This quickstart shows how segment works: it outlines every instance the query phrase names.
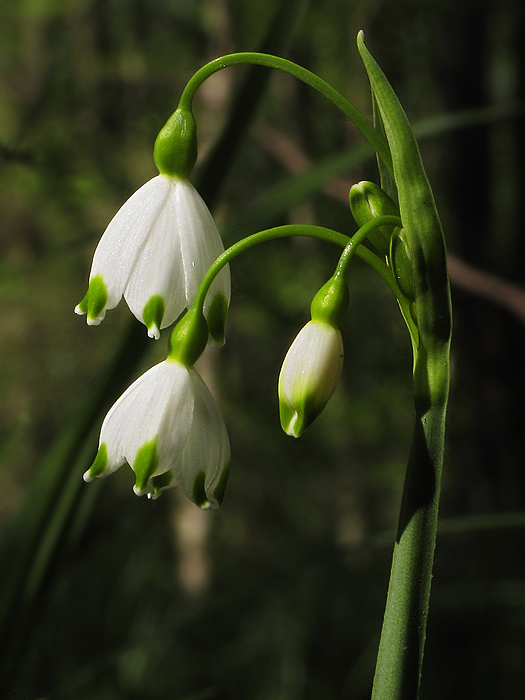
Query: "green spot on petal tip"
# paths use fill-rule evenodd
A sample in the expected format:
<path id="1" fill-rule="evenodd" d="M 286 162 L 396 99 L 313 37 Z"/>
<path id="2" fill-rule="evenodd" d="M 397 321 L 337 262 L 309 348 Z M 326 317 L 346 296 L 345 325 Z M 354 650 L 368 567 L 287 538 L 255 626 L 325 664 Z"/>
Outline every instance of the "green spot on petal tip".
<path id="1" fill-rule="evenodd" d="M 147 492 L 149 497 L 150 494 L 147 491 L 140 488 L 135 485 L 133 487 L 134 494 L 140 497 L 140 496 L 144 496 Z"/>
<path id="2" fill-rule="evenodd" d="M 214 510 L 219 510 L 223 501 L 230 470 L 230 464 L 228 463 L 223 469 L 219 478 L 214 488 L 212 489 L 208 489 L 208 498 L 211 491 L 211 497 L 209 500 L 210 508 Z"/>
<path id="3" fill-rule="evenodd" d="M 87 321 L 89 325 L 97 325 L 103 320 L 108 300 L 107 287 L 101 275 L 96 275 L 89 281 L 89 286 L 88 293 L 79 306 L 81 310 L 87 306 Z M 87 298 L 87 303 L 84 302 Z"/>
<path id="4" fill-rule="evenodd" d="M 83 476 L 84 480 L 89 483 L 95 478 L 103 475 L 106 470 L 108 465 L 107 448 L 106 444 L 102 443 L 99 447 L 96 457 L 88 471 L 87 470 Z"/>
<path id="5" fill-rule="evenodd" d="M 74 309 L 75 313 L 79 315 L 83 315 L 87 313 L 88 309 L 89 291 L 88 291 L 81 301 L 79 303 Z"/>
<path id="6" fill-rule="evenodd" d="M 155 500 L 161 495 L 163 491 L 175 485 L 173 482 L 173 473 L 170 471 L 168 471 L 163 473 L 156 476 L 152 477 L 150 482 L 153 490 L 148 493 L 148 498 Z"/>
<path id="7" fill-rule="evenodd" d="M 148 301 L 145 306 L 142 315 L 144 324 L 145 324 L 148 330 L 148 335 L 150 338 L 159 339 L 160 335 L 160 331 L 165 312 L 165 303 L 163 298 L 159 295 L 153 295 Z"/>
<path id="8" fill-rule="evenodd" d="M 205 471 L 199 471 L 195 477 L 193 482 L 193 486 L 191 494 L 191 500 L 202 509 L 208 509 L 212 506 L 206 494 L 205 489 Z"/>
<path id="9" fill-rule="evenodd" d="M 158 458 L 156 445 L 157 441 L 156 437 L 149 442 L 144 444 L 138 451 L 135 458 L 133 466 L 136 476 L 136 482 L 134 488 L 135 493 L 140 496 L 150 491 L 150 480 L 158 466 Z"/>

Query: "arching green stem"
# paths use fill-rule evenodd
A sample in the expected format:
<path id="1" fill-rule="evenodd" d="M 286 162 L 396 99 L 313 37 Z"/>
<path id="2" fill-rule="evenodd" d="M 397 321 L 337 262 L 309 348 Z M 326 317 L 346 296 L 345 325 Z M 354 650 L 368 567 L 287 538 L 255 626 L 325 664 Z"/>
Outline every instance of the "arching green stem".
<path id="1" fill-rule="evenodd" d="M 392 172 L 392 160 L 388 144 L 384 138 L 357 108 L 324 80 L 308 70 L 286 59 L 272 55 L 254 52 L 243 52 L 231 54 L 215 59 L 198 70 L 192 77 L 187 84 L 180 99 L 179 108 L 191 110 L 192 102 L 195 94 L 200 85 L 209 77 L 215 73 L 227 67 L 246 64 L 258 65 L 280 70 L 289 74 L 307 84 L 321 94 L 336 106 L 359 130 L 375 150 L 387 168 Z"/>
<path id="2" fill-rule="evenodd" d="M 370 235 L 376 228 L 389 225 L 401 228 L 402 224 L 401 220 L 398 216 L 392 215 L 383 215 L 372 220 L 363 225 L 352 237 L 346 246 L 341 256 L 336 269 L 336 274 L 345 274 L 351 259 L 364 239 Z"/>
<path id="3" fill-rule="evenodd" d="M 352 256 L 356 254 L 373 268 L 381 276 L 397 296 L 398 290 L 392 272 L 386 264 L 377 257 L 371 250 L 360 245 L 370 232 L 383 225 L 401 225 L 400 218 L 393 216 L 381 216 L 367 223 L 362 227 L 350 238 L 334 230 L 319 226 L 311 225 L 285 225 L 264 230 L 245 238 L 234 244 L 220 255 L 210 267 L 202 281 L 192 306 L 202 308 L 208 291 L 214 279 L 221 269 L 235 257 L 258 244 L 268 241 L 295 236 L 311 237 L 326 241 L 345 248 L 343 255 L 338 264 L 345 269 Z"/>

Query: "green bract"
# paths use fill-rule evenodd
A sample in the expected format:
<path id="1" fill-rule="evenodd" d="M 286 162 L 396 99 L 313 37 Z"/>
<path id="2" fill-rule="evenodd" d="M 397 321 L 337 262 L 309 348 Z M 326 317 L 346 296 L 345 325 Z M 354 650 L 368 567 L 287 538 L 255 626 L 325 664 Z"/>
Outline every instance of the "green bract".
<path id="1" fill-rule="evenodd" d="M 444 446 L 445 421 L 450 377 L 451 308 L 444 239 L 431 188 L 423 166 L 418 146 L 406 114 L 386 77 L 367 49 L 361 32 L 358 37 L 358 47 L 370 80 L 380 123 L 387 137 L 392 157 L 394 179 L 403 227 L 402 249 L 394 242 L 393 261 L 398 270 L 398 282 L 415 300 L 404 313 L 411 335 L 414 357 L 413 381 L 415 412 L 415 425 L 392 564 L 391 575 L 372 695 L 373 700 L 398 700 L 418 697 L 431 581 Z M 409 270 L 414 284 L 407 286 Z"/>
<path id="2" fill-rule="evenodd" d="M 414 273 L 414 287 L 417 309 L 417 327 L 429 351 L 434 349 L 448 357 L 451 329 L 450 295 L 446 262 L 446 252 L 444 238 L 432 191 L 422 161 L 418 145 L 407 117 L 397 97 L 382 71 L 365 46 L 362 33 L 358 37 L 358 47 L 370 80 L 392 155 L 394 178 L 398 196 L 400 215 L 406 235 L 407 256 L 412 262 Z M 448 378 L 444 381 L 448 388 Z"/>

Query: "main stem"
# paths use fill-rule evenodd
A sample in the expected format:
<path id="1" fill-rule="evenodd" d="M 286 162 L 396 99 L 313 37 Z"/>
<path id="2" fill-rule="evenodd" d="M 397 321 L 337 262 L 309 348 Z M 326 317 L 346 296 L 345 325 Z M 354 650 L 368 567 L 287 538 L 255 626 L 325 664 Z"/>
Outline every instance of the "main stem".
<path id="1" fill-rule="evenodd" d="M 451 310 L 444 237 L 434 200 L 415 137 L 407 117 L 392 87 L 368 50 L 361 32 L 358 36 L 358 48 L 368 74 L 392 155 L 394 177 L 413 276 L 415 332 L 411 332 L 414 355 L 414 385 L 415 424 L 405 483 L 372 695 L 373 700 L 417 700 L 419 689 L 425 639 L 437 523 L 441 475 L 443 462 L 445 415 L 448 397 L 450 364 Z"/>
<path id="2" fill-rule="evenodd" d="M 416 411 L 412 445 L 408 463 L 387 599 L 372 695 L 372 700 L 414 700 L 418 698 L 421 673 L 437 525 L 441 475 L 443 462 L 443 442 L 448 389 L 445 382 L 442 392 L 429 403 L 416 400 Z M 414 380 L 415 386 L 428 378 L 428 358 L 418 357 L 416 361 Z"/>

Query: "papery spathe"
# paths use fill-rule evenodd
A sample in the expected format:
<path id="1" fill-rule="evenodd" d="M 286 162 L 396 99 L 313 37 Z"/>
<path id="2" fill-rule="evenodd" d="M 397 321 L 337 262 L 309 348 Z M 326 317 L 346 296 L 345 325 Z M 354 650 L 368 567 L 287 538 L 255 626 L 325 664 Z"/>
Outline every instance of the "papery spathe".
<path id="1" fill-rule="evenodd" d="M 115 307 L 123 296 L 135 316 L 147 326 L 150 337 L 159 338 L 161 328 L 169 326 L 192 301 L 207 269 L 225 249 L 213 219 L 203 200 L 189 181 L 159 174 L 141 187 L 120 209 L 109 224 L 98 245 L 93 258 L 88 292 L 75 310 L 78 314 L 87 314 L 87 324 L 96 325 L 102 321 L 107 310 Z M 205 305 L 205 314 L 209 305 L 226 309 L 230 298 L 230 273 L 226 266 L 219 274 L 210 288 Z"/>
<path id="2" fill-rule="evenodd" d="M 112 473 L 126 462 L 132 467 L 136 474 L 135 493 L 155 498 L 166 488 L 180 486 L 184 494 L 202 508 L 217 509 L 221 504 L 230 463 L 230 448 L 228 436 L 220 410 L 203 380 L 193 367 L 188 368 L 176 361 L 166 360 L 153 367 L 135 381 L 117 401 L 108 413 L 102 425 L 98 454 L 91 468 L 83 475 L 86 481 Z"/>
<path id="3" fill-rule="evenodd" d="M 340 330 L 323 321 L 310 321 L 302 329 L 296 337 L 285 358 L 280 373 L 278 387 L 281 424 L 285 433 L 298 438 L 310 424 L 322 411 L 335 390 L 340 378 L 343 364 L 343 344 Z"/>

